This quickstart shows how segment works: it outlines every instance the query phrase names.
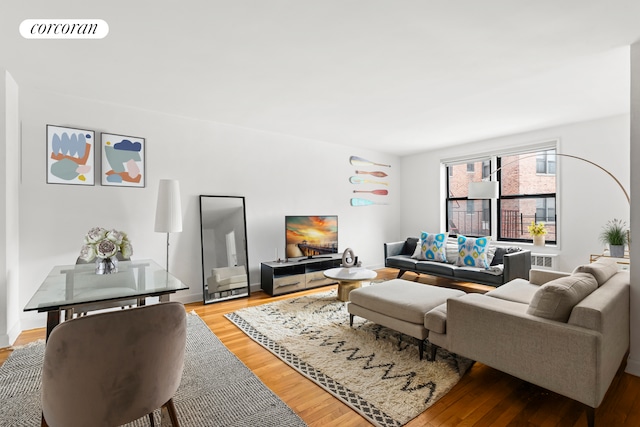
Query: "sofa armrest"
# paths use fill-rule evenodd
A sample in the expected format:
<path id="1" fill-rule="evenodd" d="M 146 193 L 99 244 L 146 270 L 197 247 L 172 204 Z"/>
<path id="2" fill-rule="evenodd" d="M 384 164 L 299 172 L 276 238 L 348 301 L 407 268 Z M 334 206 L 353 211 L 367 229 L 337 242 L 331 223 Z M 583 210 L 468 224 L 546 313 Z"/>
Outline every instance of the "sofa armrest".
<path id="1" fill-rule="evenodd" d="M 404 246 L 405 242 L 406 241 L 400 241 L 398 242 L 384 243 L 384 253 L 385 261 L 386 263 L 386 258 L 393 256 L 400 255 Z"/>
<path id="2" fill-rule="evenodd" d="M 476 294 L 470 294 L 447 301 L 447 334 L 449 338 L 449 350 L 573 399 L 595 408 L 600 404 L 609 385 L 601 383 L 599 373 L 603 350 L 602 335 L 598 332 L 568 324 L 536 317 L 526 313 L 527 305 Z"/>
<path id="3" fill-rule="evenodd" d="M 529 272 L 531 268 L 531 252 L 527 250 L 505 254 L 503 263 L 504 267 L 503 276 L 503 284 L 517 278 L 529 279 Z"/>

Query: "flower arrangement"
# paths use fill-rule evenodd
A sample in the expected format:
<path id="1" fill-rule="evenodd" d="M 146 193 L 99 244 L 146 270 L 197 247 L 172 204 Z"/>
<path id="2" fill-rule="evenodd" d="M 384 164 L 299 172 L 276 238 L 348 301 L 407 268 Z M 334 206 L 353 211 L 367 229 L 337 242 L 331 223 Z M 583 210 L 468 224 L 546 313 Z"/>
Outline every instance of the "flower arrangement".
<path id="1" fill-rule="evenodd" d="M 109 230 L 99 227 L 94 227 L 89 230 L 84 239 L 84 245 L 82 246 L 79 258 L 87 262 L 94 260 L 95 258 L 106 259 L 113 257 L 118 253 L 121 253 L 123 258 L 128 259 L 133 253 L 133 248 L 127 236 L 124 232 L 113 229 Z"/>
<path id="2" fill-rule="evenodd" d="M 603 226 L 603 230 L 600 235 L 600 239 L 602 243 L 611 245 L 624 246 L 627 242 L 628 234 L 628 230 L 626 222 L 622 220 L 614 219 L 613 220 L 609 220 L 605 226 Z"/>
<path id="3" fill-rule="evenodd" d="M 532 236 L 541 236 L 547 234 L 547 230 L 545 226 L 544 222 L 540 222 L 536 223 L 535 221 L 532 221 L 530 225 L 528 227 L 529 234 Z"/>

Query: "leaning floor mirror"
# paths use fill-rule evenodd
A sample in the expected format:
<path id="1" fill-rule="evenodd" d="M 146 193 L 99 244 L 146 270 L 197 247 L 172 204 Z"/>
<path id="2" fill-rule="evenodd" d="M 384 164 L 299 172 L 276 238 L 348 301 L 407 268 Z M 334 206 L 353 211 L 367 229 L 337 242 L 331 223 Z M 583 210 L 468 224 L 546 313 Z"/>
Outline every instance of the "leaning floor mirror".
<path id="1" fill-rule="evenodd" d="M 204 302 L 209 303 L 248 296 L 249 292 L 248 257 L 247 253 L 245 203 L 244 197 L 236 196 L 220 196 L 200 195 L 200 211 Z"/>

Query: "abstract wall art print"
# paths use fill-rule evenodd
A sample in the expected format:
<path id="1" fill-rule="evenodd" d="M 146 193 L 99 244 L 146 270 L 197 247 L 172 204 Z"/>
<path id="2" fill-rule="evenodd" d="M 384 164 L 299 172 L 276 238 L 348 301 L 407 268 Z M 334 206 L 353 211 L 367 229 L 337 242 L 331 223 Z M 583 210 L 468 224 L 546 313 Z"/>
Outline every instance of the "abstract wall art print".
<path id="1" fill-rule="evenodd" d="M 102 185 L 107 186 L 138 187 L 145 187 L 145 139 L 143 138 L 106 133 L 101 133 L 102 153 Z"/>
<path id="2" fill-rule="evenodd" d="M 47 183 L 52 184 L 94 185 L 95 175 L 94 169 L 95 155 L 94 131 L 51 125 L 47 125 Z"/>

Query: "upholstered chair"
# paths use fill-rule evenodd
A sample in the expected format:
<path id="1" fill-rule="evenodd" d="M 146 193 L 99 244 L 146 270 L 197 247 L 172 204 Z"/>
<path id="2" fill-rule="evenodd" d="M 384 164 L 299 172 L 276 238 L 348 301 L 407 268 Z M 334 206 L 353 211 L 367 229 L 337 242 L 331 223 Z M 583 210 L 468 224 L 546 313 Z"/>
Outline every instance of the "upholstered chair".
<path id="1" fill-rule="evenodd" d="M 135 420 L 148 414 L 153 421 L 152 412 L 161 406 L 166 407 L 174 427 L 179 426 L 174 404 L 172 399 L 180 383 L 183 369 L 186 337 L 186 311 L 180 302 L 166 302 L 158 304 L 79 317 L 60 324 L 53 329 L 46 344 L 42 376 L 42 425 L 53 427 L 115 427 Z"/>

